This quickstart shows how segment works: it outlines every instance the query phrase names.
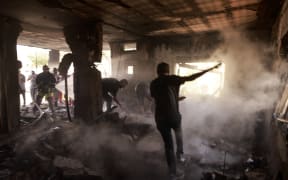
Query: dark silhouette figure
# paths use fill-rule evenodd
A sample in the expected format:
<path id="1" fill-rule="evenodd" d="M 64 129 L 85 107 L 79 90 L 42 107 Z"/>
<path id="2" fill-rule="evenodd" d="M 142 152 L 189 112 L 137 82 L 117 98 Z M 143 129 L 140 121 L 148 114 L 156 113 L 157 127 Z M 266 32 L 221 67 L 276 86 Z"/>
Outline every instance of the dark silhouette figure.
<path id="1" fill-rule="evenodd" d="M 151 82 L 150 89 L 151 95 L 155 101 L 155 120 L 159 131 L 164 141 L 166 158 L 168 165 L 171 179 L 175 179 L 176 177 L 184 174 L 177 173 L 176 168 L 176 161 L 173 144 L 173 140 L 171 132 L 171 129 L 173 129 L 175 133 L 175 137 L 177 146 L 176 157 L 181 162 L 185 161 L 183 154 L 183 143 L 182 136 L 181 119 L 181 115 L 179 112 L 179 105 L 178 101 L 182 99 L 179 94 L 180 85 L 188 81 L 192 81 L 215 68 L 219 67 L 220 64 L 208 69 L 198 73 L 183 77 L 175 75 L 169 75 L 169 65 L 163 62 L 158 64 L 157 71 L 158 77 Z"/>
<path id="2" fill-rule="evenodd" d="M 53 115 L 54 115 L 54 109 L 53 98 L 53 94 L 55 86 L 56 80 L 53 74 L 49 72 L 49 67 L 46 65 L 44 65 L 43 68 L 43 72 L 36 76 L 36 83 L 38 91 L 38 94 L 36 98 L 36 103 L 40 106 L 41 103 L 44 96 L 45 96 L 47 101 L 48 101 L 50 110 L 51 110 Z M 36 107 L 33 108 L 34 112 L 36 111 Z"/>
<path id="3" fill-rule="evenodd" d="M 120 88 L 123 88 L 128 85 L 128 81 L 125 79 L 120 80 L 120 81 L 114 78 L 106 78 L 102 79 L 102 85 L 103 101 L 106 102 L 106 111 L 112 110 L 111 109 L 113 99 L 120 107 L 121 105 L 117 98 L 117 94 Z"/>

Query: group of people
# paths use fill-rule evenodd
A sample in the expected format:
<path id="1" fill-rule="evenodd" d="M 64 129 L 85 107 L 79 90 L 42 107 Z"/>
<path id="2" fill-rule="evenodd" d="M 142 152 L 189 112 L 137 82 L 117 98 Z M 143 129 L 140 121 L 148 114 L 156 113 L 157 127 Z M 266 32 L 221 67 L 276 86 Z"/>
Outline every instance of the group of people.
<path id="1" fill-rule="evenodd" d="M 177 162 L 182 163 L 186 161 L 184 156 L 183 145 L 183 140 L 181 122 L 181 115 L 179 111 L 179 101 L 184 99 L 186 97 L 180 97 L 179 94 L 180 86 L 187 81 L 192 81 L 198 78 L 208 72 L 214 69 L 219 67 L 221 63 L 218 64 L 213 67 L 191 75 L 189 76 L 184 76 L 170 75 L 170 68 L 168 63 L 162 62 L 157 65 L 157 75 L 159 76 L 150 83 L 150 93 L 147 91 L 148 87 L 144 82 L 138 84 L 135 88 L 138 100 L 142 105 L 145 97 L 149 99 L 152 97 L 154 99 L 155 109 L 155 120 L 157 128 L 161 135 L 164 143 L 166 159 L 169 170 L 170 177 L 172 180 L 181 178 L 184 176 L 183 172 L 177 170 Z M 118 81 L 112 78 L 101 81 L 103 82 L 104 98 L 107 102 L 107 108 L 111 108 L 112 97 L 116 97 L 117 92 L 119 88 L 123 88 L 127 85 L 127 81 L 125 80 Z M 177 148 L 175 154 L 172 133 L 172 129 L 174 131 Z M 115 98 L 113 99 L 120 105 L 119 101 Z M 114 91 L 109 91 L 109 87 L 112 90 Z"/>
<path id="2" fill-rule="evenodd" d="M 118 80 L 114 78 L 106 78 L 102 79 L 102 89 L 104 102 L 106 103 L 105 109 L 109 111 L 112 107 L 112 102 L 114 102 L 119 106 L 121 107 L 121 104 L 117 98 L 117 94 L 119 90 L 120 89 L 125 87 L 128 85 L 128 81 L 126 79 Z M 152 100 L 149 90 L 149 84 L 143 81 L 139 81 L 135 86 L 134 91 L 136 96 L 137 102 L 137 104 L 139 108 L 141 113 L 143 113 L 149 108 L 145 108 L 145 101 L 147 101 L 151 102 Z"/>
<path id="3" fill-rule="evenodd" d="M 212 70 L 219 67 L 221 63 L 218 64 L 213 67 L 191 75 L 189 76 L 184 76 L 170 75 L 170 69 L 169 64 L 162 62 L 157 65 L 157 75 L 159 76 L 150 83 L 150 88 L 144 83 L 139 83 L 135 88 L 139 103 L 143 105 L 144 98 L 149 98 L 150 100 L 154 99 L 155 111 L 155 120 L 157 128 L 161 135 L 164 143 L 166 159 L 171 179 L 178 179 L 185 175 L 177 170 L 177 163 L 185 162 L 185 159 L 183 149 L 183 142 L 181 122 L 181 115 L 179 111 L 179 101 L 185 98 L 179 96 L 179 90 L 181 85 L 188 81 L 192 81 Z M 46 64 L 43 68 L 43 72 L 36 76 L 34 72 L 32 72 L 32 76 L 27 79 L 31 80 L 31 93 L 32 97 L 35 97 L 35 89 L 39 90 L 38 91 L 35 101 L 38 105 L 41 103 L 43 97 L 46 96 L 51 110 L 54 111 L 53 104 L 53 94 L 55 87 L 55 85 L 59 79 L 55 78 L 55 75 L 49 72 L 49 68 Z M 103 99 L 106 104 L 106 110 L 108 111 L 112 109 L 112 102 L 115 101 L 120 106 L 122 105 L 117 98 L 117 93 L 120 89 L 125 87 L 128 83 L 127 79 L 118 80 L 114 78 L 104 78 L 102 81 L 102 85 Z M 174 131 L 177 148 L 175 154 L 174 150 L 174 146 L 172 134 L 172 130 Z M 19 82 L 25 81 L 25 77 L 19 76 Z"/>
<path id="4" fill-rule="evenodd" d="M 33 108 L 33 110 L 34 114 L 37 110 L 37 109 L 36 105 L 40 105 L 42 101 L 43 97 L 45 97 L 48 102 L 49 107 L 53 116 L 55 111 L 54 107 L 58 104 L 54 104 L 58 101 L 58 92 L 59 92 L 55 87 L 56 84 L 60 81 L 60 77 L 59 76 L 56 68 L 53 69 L 53 74 L 49 71 L 49 67 L 46 65 L 45 64 L 42 68 L 43 72 L 42 72 L 36 76 L 35 83 L 36 83 L 37 93 L 35 100 L 34 98 L 36 104 Z"/>
<path id="5" fill-rule="evenodd" d="M 33 70 L 26 81 L 30 81 L 30 93 L 32 101 L 39 106 L 41 103 L 44 96 L 48 102 L 50 110 L 52 111 L 52 114 L 54 114 L 54 110 L 58 105 L 58 101 L 62 103 L 62 92 L 55 88 L 55 85 L 59 83 L 62 79 L 58 72 L 57 68 L 53 68 L 53 74 L 48 70 L 50 69 L 46 64 L 42 68 L 43 72 L 37 75 Z M 114 78 L 103 78 L 102 81 L 103 103 L 106 102 L 106 110 L 109 111 L 112 109 L 112 101 L 116 102 L 117 105 L 121 107 L 121 104 L 117 97 L 117 92 L 118 94 L 119 89 L 124 88 L 128 83 L 127 79 L 118 80 Z M 19 93 L 23 98 L 23 105 L 26 106 L 26 99 L 25 94 L 26 92 L 25 87 L 26 77 L 19 71 L 18 76 L 19 84 Z M 34 106 L 33 111 L 36 112 L 38 107 Z M 19 63 L 19 70 L 22 66 Z"/>
<path id="6" fill-rule="evenodd" d="M 54 107 L 58 105 L 58 101 L 60 101 L 61 103 L 62 97 L 62 93 L 58 90 L 55 87 L 56 84 L 61 81 L 61 77 L 58 72 L 57 68 L 54 68 L 52 74 L 49 70 L 49 67 L 45 64 L 42 68 L 43 72 L 37 75 L 35 71 L 31 71 L 31 73 L 27 79 L 27 81 L 30 81 L 30 93 L 32 101 L 33 102 L 37 104 L 39 106 L 41 103 L 44 96 L 48 102 L 50 110 L 54 113 Z M 19 74 L 18 72 L 19 78 L 18 76 L 19 84 L 19 94 L 22 95 L 23 99 L 23 104 L 25 107 L 26 103 L 25 91 L 26 92 L 25 86 L 26 78 L 20 71 L 22 64 L 20 60 L 19 62 Z M 37 108 L 35 105 L 33 109 L 34 114 L 37 110 Z"/>

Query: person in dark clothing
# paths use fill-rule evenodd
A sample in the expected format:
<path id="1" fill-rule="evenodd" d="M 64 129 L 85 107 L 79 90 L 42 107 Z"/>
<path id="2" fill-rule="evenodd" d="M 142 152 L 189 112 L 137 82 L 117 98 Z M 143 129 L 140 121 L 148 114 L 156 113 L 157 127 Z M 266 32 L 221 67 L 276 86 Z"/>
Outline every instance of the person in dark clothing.
<path id="1" fill-rule="evenodd" d="M 106 78 L 102 79 L 102 85 L 103 101 L 107 102 L 106 103 L 106 111 L 110 110 L 111 108 L 112 103 L 113 99 L 120 107 L 121 105 L 117 98 L 117 94 L 120 88 L 123 88 L 128 85 L 128 81 L 125 79 L 120 80 L 120 81 L 114 78 Z"/>
<path id="2" fill-rule="evenodd" d="M 179 111 L 179 105 L 178 101 L 182 99 L 182 97 L 179 97 L 179 93 L 180 85 L 187 81 L 191 81 L 196 79 L 208 72 L 220 66 L 220 64 L 208 69 L 198 73 L 193 74 L 189 76 L 185 76 L 169 75 L 169 65 L 163 62 L 158 64 L 157 71 L 158 77 L 151 82 L 150 87 L 151 96 L 154 98 L 155 104 L 155 119 L 157 127 L 161 135 L 164 142 L 165 148 L 165 153 L 167 162 L 169 169 L 170 177 L 173 179 L 180 175 L 176 172 L 176 158 L 177 158 L 181 163 L 185 161 L 183 154 L 183 143 L 182 136 L 181 119 L 181 115 Z M 172 134 L 171 133 L 171 129 L 174 129 L 177 148 L 176 153 L 176 157 L 174 151 Z"/>
<path id="3" fill-rule="evenodd" d="M 54 109 L 53 98 L 53 94 L 55 86 L 56 80 L 53 74 L 49 72 L 49 67 L 46 65 L 44 65 L 43 68 L 43 72 L 36 76 L 36 83 L 38 91 L 38 94 L 36 98 L 36 103 L 40 106 L 41 103 L 44 96 L 45 96 L 47 101 L 48 101 L 50 110 L 51 110 L 53 115 L 54 115 Z M 34 112 L 36 111 L 36 107 L 33 108 Z"/>

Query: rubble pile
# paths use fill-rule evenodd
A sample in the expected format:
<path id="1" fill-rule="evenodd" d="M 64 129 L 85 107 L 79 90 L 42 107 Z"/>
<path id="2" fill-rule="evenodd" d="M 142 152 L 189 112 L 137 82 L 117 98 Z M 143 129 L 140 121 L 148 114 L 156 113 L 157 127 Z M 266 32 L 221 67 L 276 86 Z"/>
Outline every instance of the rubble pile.
<path id="1" fill-rule="evenodd" d="M 158 166 L 159 162 L 147 161 L 142 164 L 139 163 L 146 157 L 143 153 L 137 150 L 136 144 L 144 137 L 156 131 L 151 125 L 143 123 L 134 123 L 129 121 L 125 122 L 125 118 L 120 118 L 118 113 L 110 113 L 93 124 L 85 125 L 61 119 L 58 115 L 54 120 L 47 112 L 39 119 L 29 117 L 21 119 L 22 123 L 21 131 L 11 137 L 7 141 L 3 142 L 0 148 L 0 179 L 15 179 L 32 180 L 47 179 L 51 180 L 66 179 L 97 179 L 119 179 L 119 177 L 126 179 L 134 179 L 138 177 L 144 176 L 145 172 L 131 168 L 131 164 L 136 164 L 139 170 L 148 164 L 148 167 Z M 160 168 L 154 168 L 155 170 L 148 175 L 160 180 L 163 173 L 155 171 Z"/>
<path id="2" fill-rule="evenodd" d="M 128 115 L 121 117 L 118 112 L 114 112 L 106 113 L 94 122 L 88 125 L 84 125 L 78 121 L 69 122 L 67 118 L 62 119 L 63 113 L 59 107 L 56 118 L 52 118 L 46 111 L 40 118 L 30 117 L 28 110 L 26 116 L 21 119 L 21 131 L 5 140 L 0 143 L 0 180 L 43 180 L 84 180 L 88 179 L 101 180 L 148 180 L 168 179 L 167 167 L 165 161 L 164 148 L 160 136 L 154 126 L 144 117 L 132 115 Z M 179 164 L 179 168 L 185 172 L 184 180 L 256 180 L 269 179 L 266 169 L 267 163 L 264 157 L 253 154 L 252 149 L 228 140 L 212 138 L 198 137 L 196 135 L 193 137 L 201 139 L 200 147 L 185 147 L 188 149 L 197 149 L 202 153 L 198 154 L 186 154 L 186 161 Z"/>
<path id="3" fill-rule="evenodd" d="M 251 152 L 247 150 L 246 151 L 242 148 L 236 149 L 234 145 L 220 140 L 221 144 L 220 148 L 217 146 L 220 144 L 213 142 L 209 147 L 216 149 L 220 149 L 223 153 L 223 162 L 215 163 L 217 164 L 211 163 L 203 163 L 203 159 L 199 160 L 199 165 L 203 167 L 203 171 L 201 180 L 264 180 L 269 179 L 268 170 L 268 166 L 266 158 L 263 156 L 258 156 Z M 233 160 L 232 162 L 228 162 L 230 158 L 234 157 L 238 156 L 238 160 Z"/>

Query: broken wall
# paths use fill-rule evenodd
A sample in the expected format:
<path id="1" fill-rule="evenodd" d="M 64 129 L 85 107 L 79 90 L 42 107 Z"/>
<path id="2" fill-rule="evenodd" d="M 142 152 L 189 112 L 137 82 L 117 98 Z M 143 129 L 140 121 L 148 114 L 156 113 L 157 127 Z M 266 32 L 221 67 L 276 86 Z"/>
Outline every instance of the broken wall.
<path id="1" fill-rule="evenodd" d="M 243 76 L 239 75 L 239 69 L 244 76 L 247 76 L 247 72 L 256 73 L 255 69 L 261 62 L 261 69 L 263 64 L 264 68 L 269 69 L 273 65 L 270 37 L 270 31 L 264 30 L 236 31 L 232 29 L 226 29 L 223 31 L 201 34 L 197 34 L 190 36 L 153 37 L 142 39 L 137 41 L 137 51 L 123 51 L 123 45 L 125 42 L 110 42 L 112 58 L 112 76 L 116 77 L 127 78 L 131 81 L 136 80 L 140 80 L 149 81 L 156 77 L 156 67 L 159 62 L 166 62 L 170 64 L 170 72 L 174 74 L 175 72 L 175 63 L 200 62 L 215 62 L 220 61 L 225 63 L 225 84 L 228 83 L 230 87 L 235 86 L 235 88 L 239 88 L 240 81 L 244 81 Z M 127 72 L 128 66 L 134 66 L 134 75 L 128 75 Z M 244 54 L 243 51 L 249 51 L 248 54 Z"/>
<path id="2" fill-rule="evenodd" d="M 196 36 L 155 37 L 147 38 L 142 39 L 137 41 L 137 51 L 123 51 L 123 44 L 127 42 L 110 42 L 112 58 L 112 76 L 117 77 L 125 77 L 129 79 L 147 80 L 151 79 L 156 76 L 156 65 L 160 62 L 168 62 L 171 66 L 171 72 L 174 72 L 174 64 L 176 63 L 185 62 L 202 61 L 208 58 L 215 50 L 217 46 L 221 43 L 222 39 L 220 33 L 211 33 L 207 34 L 200 34 Z M 127 70 L 128 66 L 134 66 L 134 75 L 127 75 Z"/>
<path id="3" fill-rule="evenodd" d="M 112 75 L 113 77 L 122 78 L 132 79 L 135 77 L 141 77 L 142 73 L 140 72 L 145 69 L 145 65 L 143 68 L 143 64 L 144 64 L 148 65 L 152 63 L 149 60 L 146 46 L 137 42 L 137 50 L 135 51 L 124 51 L 123 47 L 125 42 L 112 42 L 110 43 L 111 51 L 111 56 L 112 62 L 111 60 L 112 71 Z M 130 76 L 127 72 L 128 66 L 133 66 L 134 68 L 134 74 Z"/>

